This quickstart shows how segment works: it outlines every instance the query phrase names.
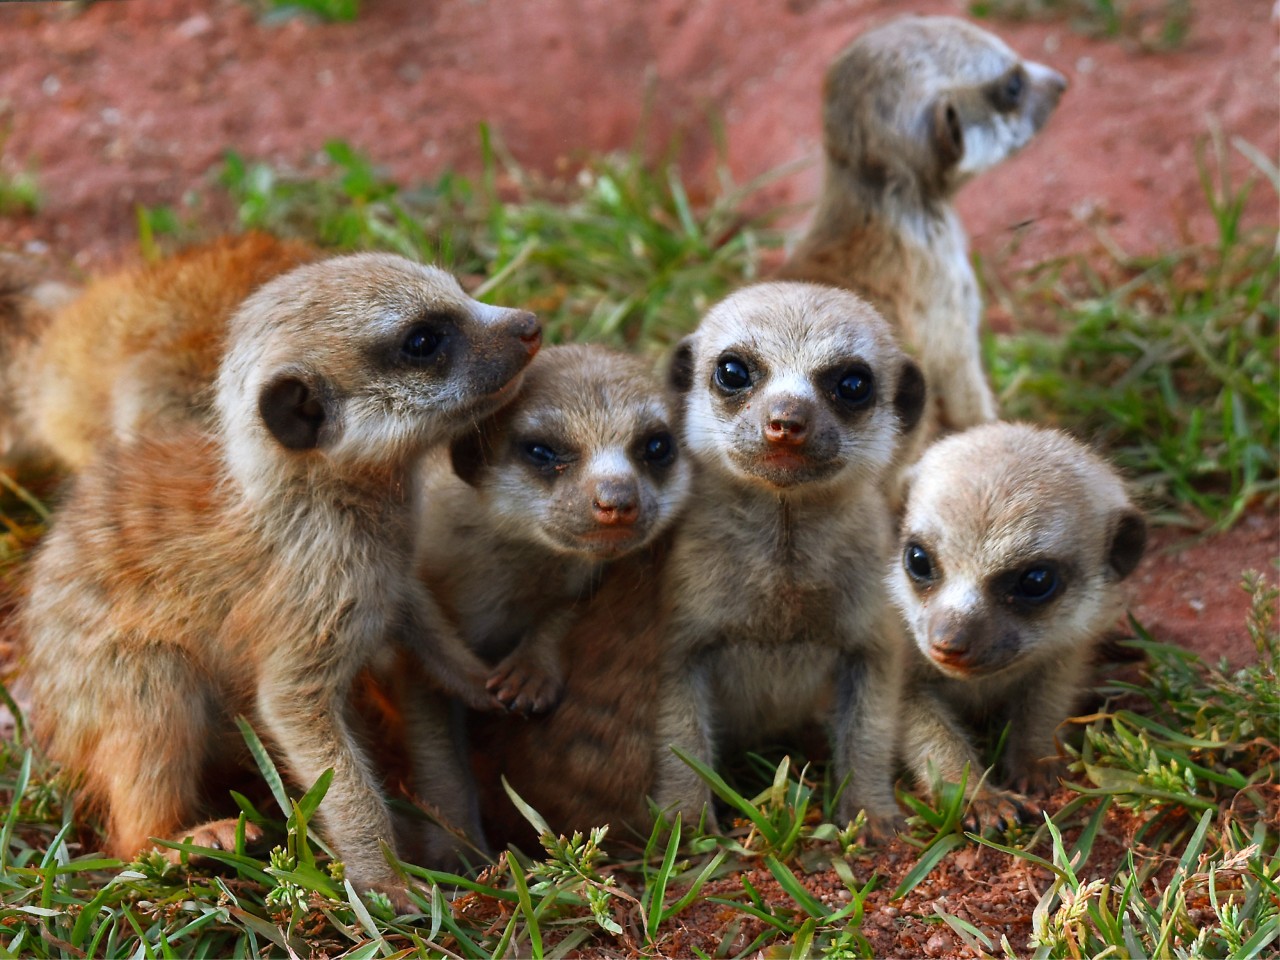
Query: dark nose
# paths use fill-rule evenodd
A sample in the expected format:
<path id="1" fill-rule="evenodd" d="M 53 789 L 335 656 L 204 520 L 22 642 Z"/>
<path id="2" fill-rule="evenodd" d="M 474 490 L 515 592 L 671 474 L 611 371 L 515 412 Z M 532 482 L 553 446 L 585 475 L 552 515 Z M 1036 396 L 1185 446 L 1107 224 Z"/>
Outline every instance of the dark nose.
<path id="1" fill-rule="evenodd" d="M 506 330 L 512 335 L 518 338 L 526 347 L 530 354 L 536 353 L 541 345 L 542 335 L 541 323 L 536 315 L 527 311 L 513 311 L 506 325 Z"/>
<path id="2" fill-rule="evenodd" d="M 630 480 L 611 479 L 598 482 L 592 501 L 593 512 L 597 522 L 603 525 L 616 526 L 628 526 L 634 524 L 638 516 L 638 496 L 635 482 Z"/>
<path id="3" fill-rule="evenodd" d="M 800 445 L 806 442 L 810 415 L 807 405 L 794 400 L 790 400 L 774 404 L 770 409 L 764 432 L 766 437 L 771 443 L 789 445 Z"/>

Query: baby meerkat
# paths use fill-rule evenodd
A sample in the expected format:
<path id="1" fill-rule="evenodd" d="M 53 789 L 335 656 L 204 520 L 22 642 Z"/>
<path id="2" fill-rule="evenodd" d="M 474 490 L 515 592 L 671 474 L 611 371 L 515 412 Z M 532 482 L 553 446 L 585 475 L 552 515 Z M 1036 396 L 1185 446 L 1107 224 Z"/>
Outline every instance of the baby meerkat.
<path id="1" fill-rule="evenodd" d="M 921 416 L 924 394 L 921 371 L 899 348 L 888 326 L 872 307 L 849 291 L 809 284 L 767 283 L 741 289 L 713 308 L 675 353 L 672 376 L 683 395 L 682 451 L 694 462 L 693 491 L 664 572 L 664 601 L 669 607 L 667 670 L 661 691 L 655 801 L 664 811 L 695 817 L 711 795 L 693 770 L 672 753 L 672 744 L 711 764 L 725 745 L 819 721 L 830 730 L 836 779 L 852 774 L 837 811 L 847 821 L 865 808 L 873 833 L 886 831 L 899 816 L 893 792 L 893 767 L 906 640 L 883 590 L 883 568 L 893 549 L 891 521 L 881 483 L 902 439 Z"/>
<path id="2" fill-rule="evenodd" d="M 962 183 L 1023 148 L 1046 121 L 1067 84 L 1063 76 L 1046 66 L 1021 59 L 996 36 L 955 17 L 908 16 L 862 34 L 836 58 L 826 74 L 824 109 L 825 181 L 814 220 L 779 277 L 842 285 L 866 297 L 884 314 L 922 366 L 932 399 L 921 436 L 933 435 L 938 428 L 959 429 L 996 419 L 999 411 L 982 369 L 979 337 L 981 297 L 968 255 L 967 238 L 951 200 Z"/>
<path id="3" fill-rule="evenodd" d="M 912 471 L 898 559 L 889 576 L 889 586 L 918 646 L 904 714 L 905 761 L 920 782 L 927 782 L 929 766 L 944 780 L 958 783 L 968 762 L 972 785 L 983 769 L 972 743 L 976 733 L 1008 730 L 997 779 L 1022 791 L 1046 786 L 1053 778 L 1054 730 L 1068 717 L 1089 669 L 1093 643 L 1116 623 L 1124 602 L 1121 583 L 1137 566 L 1145 546 L 1146 524 L 1112 467 L 1060 431 L 1022 424 L 1003 423 L 981 426 L 946 438 L 930 447 Z M 978 798 L 979 815 L 985 803 L 1002 817 L 1005 799 L 997 793 Z"/>
<path id="4" fill-rule="evenodd" d="M 413 473 L 423 451 L 510 399 L 541 337 L 533 314 L 476 303 L 444 272 L 389 255 L 361 254 L 300 267 L 261 287 L 232 317 L 218 379 L 213 432 L 189 424 L 106 445 L 78 476 L 35 560 L 24 619 L 35 728 L 54 757 L 82 776 L 84 792 L 106 814 L 109 852 L 129 858 L 151 839 L 192 835 L 204 845 L 227 845 L 232 834 L 226 821 L 194 827 L 202 807 L 201 776 L 239 756 L 234 717 L 243 713 L 274 747 L 299 785 L 308 786 L 329 768 L 334 777 L 318 812 L 353 884 L 386 891 L 401 908 L 409 902 L 378 841 L 393 842 L 393 824 L 348 710 L 353 679 L 365 669 L 384 670 L 407 652 L 444 688 L 475 706 L 486 706 L 487 667 L 455 636 L 411 568 L 419 512 Z M 419 791 L 456 823 L 472 828 L 474 803 L 447 727 L 447 704 L 421 694 L 403 703 Z M 433 825 L 422 842 L 438 863 L 455 856 L 454 837 Z"/>
<path id="5" fill-rule="evenodd" d="M 102 277 L 53 314 L 32 352 L 28 373 L 16 396 L 19 415 L 62 463 L 74 470 L 84 466 L 105 437 L 126 440 L 154 425 L 190 422 L 211 427 L 214 417 L 214 382 L 225 348 L 229 318 L 246 297 L 270 279 L 320 257 L 319 252 L 309 245 L 254 232 L 198 246 L 162 260 Z"/>
<path id="6" fill-rule="evenodd" d="M 672 403 L 643 360 L 601 346 L 571 345 L 545 348 L 531 364 L 517 398 L 450 446 L 451 472 L 438 462 L 429 466 L 422 495 L 441 507 L 425 513 L 418 571 L 445 608 L 453 610 L 462 636 L 483 658 L 498 662 L 487 684 L 500 705 L 522 713 L 546 711 L 558 701 L 563 681 L 560 643 L 604 564 L 647 545 L 674 520 L 688 492 L 689 468 L 677 454 Z"/>

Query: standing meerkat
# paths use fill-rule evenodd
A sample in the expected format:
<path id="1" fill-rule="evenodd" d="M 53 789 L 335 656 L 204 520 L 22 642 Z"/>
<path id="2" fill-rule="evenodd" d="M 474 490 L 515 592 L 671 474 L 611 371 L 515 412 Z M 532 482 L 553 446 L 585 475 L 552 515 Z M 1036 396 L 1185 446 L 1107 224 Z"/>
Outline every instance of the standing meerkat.
<path id="1" fill-rule="evenodd" d="M 919 369 L 899 348 L 887 324 L 869 304 L 846 290 L 801 283 L 767 283 L 745 288 L 715 306 L 676 351 L 671 376 L 683 395 L 682 449 L 694 464 L 693 491 L 664 572 L 668 651 L 659 707 L 655 801 L 664 811 L 696 817 L 711 793 L 670 746 L 713 764 L 726 745 L 818 721 L 830 730 L 836 781 L 851 773 L 836 814 L 847 821 L 865 808 L 873 834 L 885 832 L 899 817 L 893 790 L 893 764 L 906 641 L 883 589 L 883 571 L 893 548 L 891 520 L 881 483 L 902 439 L 920 417 L 925 395 Z"/>
<path id="2" fill-rule="evenodd" d="M 982 426 L 946 438 L 930 447 L 912 471 L 898 559 L 889 576 L 890 590 L 914 637 L 920 655 L 915 657 L 904 716 L 904 760 L 919 782 L 927 784 L 930 766 L 945 781 L 958 782 L 970 763 L 969 783 L 975 784 L 983 768 L 973 744 L 976 734 L 1008 731 L 997 779 L 1022 791 L 1044 787 L 1054 778 L 1054 730 L 1068 717 L 1084 683 L 1096 640 L 1114 625 L 1124 606 L 1122 582 L 1134 570 L 1145 548 L 1146 524 L 1112 467 L 1062 432 L 1023 424 L 1002 423 Z M 977 799 L 978 814 L 990 805 L 1002 817 L 1005 798 L 996 793 Z"/>
<path id="3" fill-rule="evenodd" d="M 14 413 L 64 465 L 76 470 L 87 464 L 104 438 L 127 440 L 160 424 L 196 423 L 208 428 L 214 421 L 214 383 L 225 348 L 229 319 L 244 299 L 269 280 L 322 255 L 303 242 L 280 240 L 262 233 L 252 232 L 195 247 L 153 263 L 120 271 L 93 281 L 81 294 L 53 312 L 31 352 L 26 376 L 16 389 Z"/>
<path id="4" fill-rule="evenodd" d="M 1045 65 L 1022 60 L 999 38 L 958 18 L 913 16 L 899 19 L 861 35 L 834 60 L 825 77 L 824 118 L 825 180 L 814 220 L 778 276 L 844 286 L 864 296 L 887 317 L 910 352 L 919 359 L 932 398 L 921 435 L 926 438 L 941 429 L 961 429 L 998 418 L 998 409 L 982 366 L 979 337 L 981 300 L 964 230 L 951 200 L 962 184 L 1024 147 L 1050 116 L 1067 84 L 1063 76 Z"/>
<path id="5" fill-rule="evenodd" d="M 411 568 L 419 513 L 412 480 L 422 452 L 510 399 L 541 335 L 533 314 L 476 303 L 446 273 L 390 255 L 363 254 L 302 266 L 260 288 L 231 319 L 216 391 L 214 432 L 186 425 L 106 446 L 80 473 L 33 565 L 31 594 L 23 612 L 35 726 L 53 757 L 83 777 L 83 792 L 106 814 L 109 853 L 129 858 L 154 837 L 193 835 L 201 845 L 229 845 L 234 826 L 225 821 L 194 827 L 202 809 L 201 777 L 239 755 L 234 717 L 244 713 L 276 749 L 293 779 L 306 787 L 330 767 L 334 777 L 319 810 L 329 838 L 355 886 L 386 891 L 401 908 L 409 901 L 377 844 L 393 841 L 393 823 L 349 714 L 352 680 L 364 669 L 385 670 L 405 650 L 445 689 L 475 706 L 485 706 L 487 667 L 454 635 Z M 473 799 L 447 731 L 445 703 L 421 694 L 403 703 L 418 791 L 457 824 L 474 827 Z M 432 825 L 422 840 L 436 863 L 455 855 L 454 837 Z"/>
<path id="6" fill-rule="evenodd" d="M 560 643 L 605 564 L 647 545 L 676 518 L 689 488 L 689 469 L 677 452 L 671 400 L 642 360 L 601 346 L 570 345 L 546 348 L 532 361 L 516 399 L 452 444 L 448 465 L 441 456 L 428 467 L 422 495 L 440 508 L 424 513 L 418 572 L 445 608 L 453 611 L 462 637 L 482 656 L 497 663 L 488 685 L 501 705 L 520 713 L 543 712 L 556 704 L 564 681 Z"/>

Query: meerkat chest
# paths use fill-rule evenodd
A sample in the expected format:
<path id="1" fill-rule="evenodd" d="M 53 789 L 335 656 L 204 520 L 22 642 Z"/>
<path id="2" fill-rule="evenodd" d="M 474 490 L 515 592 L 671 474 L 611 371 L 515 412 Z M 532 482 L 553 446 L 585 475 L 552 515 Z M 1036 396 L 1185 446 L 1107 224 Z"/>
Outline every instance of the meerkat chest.
<path id="1" fill-rule="evenodd" d="M 712 714 L 722 736 L 737 737 L 760 737 L 795 729 L 807 721 L 820 721 L 830 715 L 834 694 L 834 683 L 839 652 L 831 645 L 803 642 L 784 646 L 744 642 L 710 650 L 704 666 L 715 706 Z"/>
<path id="2" fill-rule="evenodd" d="M 966 329 L 976 329 L 980 319 L 981 305 L 979 289 L 969 256 L 967 238 L 955 212 L 948 210 L 944 217 L 928 220 L 910 232 L 911 281 L 906 290 L 909 300 L 908 310 L 915 321 L 912 325 L 920 337 L 961 324 Z"/>

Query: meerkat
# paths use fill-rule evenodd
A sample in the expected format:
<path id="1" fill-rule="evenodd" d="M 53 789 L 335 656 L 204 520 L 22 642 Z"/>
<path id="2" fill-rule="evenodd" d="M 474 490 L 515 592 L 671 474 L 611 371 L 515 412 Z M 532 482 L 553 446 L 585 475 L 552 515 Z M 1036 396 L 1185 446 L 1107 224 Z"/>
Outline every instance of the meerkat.
<path id="1" fill-rule="evenodd" d="M 152 839 L 194 835 L 197 844 L 226 846 L 232 837 L 226 820 L 200 826 L 202 775 L 236 757 L 235 715 L 245 715 L 274 747 L 298 785 L 309 786 L 328 768 L 334 776 L 319 811 L 330 841 L 356 887 L 385 891 L 401 909 L 410 901 L 378 845 L 393 842 L 393 824 L 348 710 L 353 679 L 364 670 L 395 671 L 394 661 L 409 654 L 441 688 L 479 708 L 488 705 L 487 668 L 452 631 L 411 568 L 419 508 L 412 484 L 422 452 L 510 400 L 541 337 L 533 314 L 476 303 L 449 274 L 390 255 L 360 254 L 298 267 L 261 287 L 231 317 L 216 386 L 214 430 L 187 424 L 108 445 L 78 474 L 33 564 L 29 599 L 22 614 L 36 729 L 53 757 L 83 778 L 83 792 L 105 814 L 110 854 L 129 858 Z M 447 703 L 422 693 L 403 702 L 419 793 L 454 822 L 473 827 L 474 803 L 447 728 Z M 433 824 L 422 841 L 436 863 L 456 856 L 455 837 Z"/>
<path id="2" fill-rule="evenodd" d="M 0 252 L 0 465 L 24 472 L 51 466 L 54 458 L 23 413 L 21 399 L 25 390 L 35 379 L 34 355 L 55 314 L 75 297 L 74 287 L 43 279 L 35 262 L 29 258 L 7 252 Z"/>
<path id="3" fill-rule="evenodd" d="M 1046 66 L 1021 59 L 995 35 L 957 18 L 907 16 L 862 34 L 833 61 L 825 77 L 824 114 L 825 179 L 815 217 L 778 277 L 841 285 L 864 296 L 885 315 L 921 366 L 932 398 L 919 437 L 996 420 L 999 411 L 983 369 L 979 337 L 982 299 L 968 253 L 968 241 L 952 200 L 964 182 L 1023 148 L 1046 122 L 1066 87 L 1064 76 Z"/>
<path id="4" fill-rule="evenodd" d="M 673 355 L 672 380 L 682 396 L 682 448 L 695 467 L 692 493 L 664 570 L 667 666 L 659 697 L 655 802 L 665 813 L 696 817 L 711 796 L 701 780 L 671 749 L 673 745 L 709 764 L 730 744 L 819 721 L 829 729 L 836 780 L 852 775 L 837 807 L 837 817 L 850 821 L 865 808 L 871 835 L 883 835 L 900 818 L 893 791 L 893 766 L 906 640 L 883 590 L 883 570 L 894 544 L 882 481 L 902 439 L 918 422 L 925 400 L 920 368 L 900 350 L 887 324 L 869 304 L 849 291 L 814 284 L 766 283 L 742 289 L 714 307 Z"/>
<path id="5" fill-rule="evenodd" d="M 85 466 L 105 437 L 126 440 L 159 424 L 193 422 L 209 428 L 214 421 L 214 383 L 224 351 L 229 318 L 244 299 L 270 279 L 321 256 L 311 245 L 252 232 L 236 237 L 223 238 L 158 261 L 98 278 L 51 316 L 32 350 L 26 374 L 11 408 L 61 463 L 74 470 Z"/>
<path id="6" fill-rule="evenodd" d="M 418 568 L 421 576 L 446 609 L 454 612 L 460 632 L 476 652 L 497 664 L 487 684 L 500 704 L 519 713 L 543 712 L 556 704 L 564 681 L 560 643 L 605 564 L 646 546 L 676 518 L 689 487 L 689 470 L 676 449 L 672 403 L 656 378 L 641 359 L 596 345 L 568 345 L 546 348 L 531 363 L 518 396 L 489 419 L 451 443 L 449 464 L 435 463 L 427 468 L 422 495 L 441 507 L 425 513 Z"/>
<path id="7" fill-rule="evenodd" d="M 1111 466 L 1063 432 L 1023 424 L 1003 423 L 979 426 L 932 444 L 912 471 L 898 557 L 889 574 L 889 587 L 919 650 L 910 672 L 903 737 L 906 766 L 925 784 L 931 768 L 943 781 L 960 782 L 967 762 L 971 788 L 984 767 L 973 744 L 984 730 L 996 737 L 1008 727 L 996 779 L 1021 793 L 1038 790 L 1052 782 L 1056 763 L 1055 730 L 1069 715 L 1086 679 L 1095 642 L 1114 625 L 1124 603 L 1122 582 L 1136 568 L 1145 548 L 1146 524 Z M 978 813 L 1006 817 L 1009 797 L 996 791 L 977 798 Z"/>

